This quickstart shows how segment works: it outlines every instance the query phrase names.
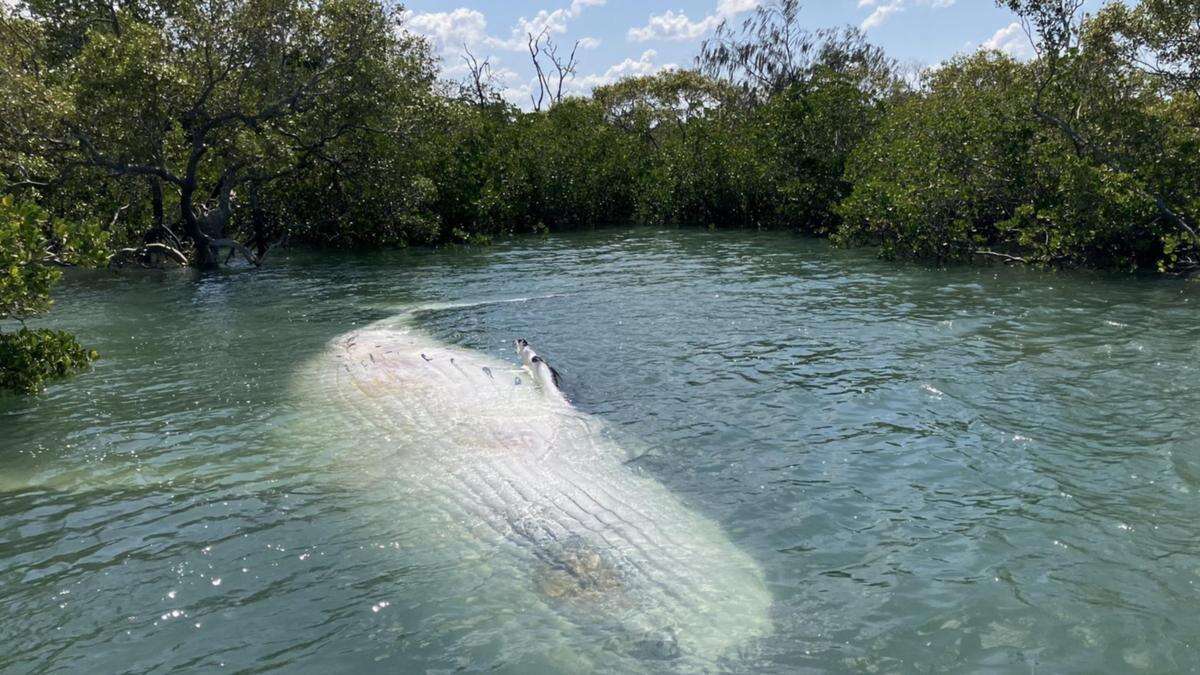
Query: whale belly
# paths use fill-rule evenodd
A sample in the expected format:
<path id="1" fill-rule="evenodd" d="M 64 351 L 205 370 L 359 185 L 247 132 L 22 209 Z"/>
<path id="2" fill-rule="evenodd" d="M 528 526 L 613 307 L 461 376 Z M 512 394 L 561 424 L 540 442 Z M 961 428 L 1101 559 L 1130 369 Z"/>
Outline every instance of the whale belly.
<path id="1" fill-rule="evenodd" d="M 369 478 L 363 480 L 394 497 L 402 515 L 426 526 L 413 540 L 428 542 L 428 550 L 453 562 L 467 580 L 460 595 L 500 623 L 480 621 L 478 630 L 580 631 L 600 637 L 601 658 L 667 659 L 685 669 L 707 669 L 747 648 L 770 631 L 770 599 L 757 564 L 733 544 L 716 523 L 686 507 L 660 483 L 626 464 L 626 453 L 599 420 L 571 408 L 560 396 L 547 396 L 522 369 L 479 353 L 446 345 L 405 327 L 380 325 L 337 338 L 300 383 L 306 399 L 332 408 L 356 441 L 352 456 L 341 458 Z M 441 590 L 447 602 L 454 602 L 455 588 Z"/>

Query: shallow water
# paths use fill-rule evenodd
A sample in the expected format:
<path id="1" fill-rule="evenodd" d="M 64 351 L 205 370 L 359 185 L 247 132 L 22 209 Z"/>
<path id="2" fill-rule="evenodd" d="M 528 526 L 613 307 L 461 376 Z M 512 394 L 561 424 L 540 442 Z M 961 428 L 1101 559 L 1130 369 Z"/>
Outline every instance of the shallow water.
<path id="1" fill-rule="evenodd" d="M 772 598 L 770 635 L 721 664 L 732 671 L 1157 672 L 1200 670 L 1200 443 L 1198 284 L 1085 273 L 1045 273 L 1001 268 L 936 270 L 893 264 L 782 235 L 639 230 L 525 238 L 482 249 L 361 255 L 286 254 L 260 272 L 232 271 L 196 279 L 185 273 L 119 278 L 99 273 L 66 280 L 49 323 L 72 330 L 105 356 L 92 373 L 58 384 L 37 399 L 0 400 L 0 671 L 136 672 L 178 670 L 416 671 L 461 669 L 530 672 L 554 663 L 509 656 L 570 647 L 573 632 L 510 634 L 511 650 L 471 642 L 469 607 L 431 608 L 420 601 L 446 577 L 425 551 L 412 550 L 405 510 L 336 466 L 337 448 L 314 448 L 292 430 L 310 414 L 294 394 L 294 377 L 331 339 L 415 304 L 533 298 L 423 314 L 421 324 L 438 339 L 516 363 L 510 340 L 526 336 L 564 374 L 566 391 L 578 408 L 636 439 L 635 467 L 712 521 L 760 566 Z M 646 662 L 649 670 L 672 669 L 670 660 Z"/>

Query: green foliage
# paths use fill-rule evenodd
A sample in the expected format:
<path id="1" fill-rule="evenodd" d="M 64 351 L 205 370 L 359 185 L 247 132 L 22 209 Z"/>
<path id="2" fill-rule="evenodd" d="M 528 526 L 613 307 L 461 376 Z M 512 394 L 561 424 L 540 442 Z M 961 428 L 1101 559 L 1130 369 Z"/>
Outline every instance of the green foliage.
<path id="1" fill-rule="evenodd" d="M 854 29 L 807 30 L 797 0 L 766 2 L 738 25 L 724 24 L 701 47 L 694 70 L 671 70 L 599 86 L 590 97 L 555 97 L 547 110 L 527 113 L 503 101 L 489 83 L 487 62 L 474 61 L 479 78 L 459 87 L 436 81 L 437 65 L 428 42 L 403 30 L 404 10 L 378 0 L 126 0 L 92 4 L 69 0 L 18 0 L 17 12 L 0 6 L 0 172 L 25 200 L 61 217 L 38 220 L 42 238 L 20 244 L 87 260 L 91 243 L 107 240 L 126 247 L 162 240 L 188 251 L 199 266 L 214 263 L 207 241 L 237 239 L 263 252 L 283 236 L 317 246 L 374 247 L 485 241 L 498 234 L 637 222 L 726 227 L 779 228 L 877 248 L 885 255 L 944 261 L 997 253 L 1033 262 L 1186 272 L 1200 267 L 1200 44 L 1195 3 L 1154 0 L 1107 4 L 1085 19 L 1080 0 L 999 0 L 1034 28 L 1041 56 L 1026 64 L 987 52 L 957 57 L 911 85 L 890 57 Z M 49 273 L 25 267 L 12 293 L 33 310 L 45 299 Z"/>
<path id="2" fill-rule="evenodd" d="M 1100 267 L 1133 269 L 1155 266 L 1162 255 L 1161 228 L 1155 224 L 1155 205 L 1130 174 L 1095 166 L 1060 145 L 1050 144 L 1034 152 L 1050 154 L 1036 163 L 1038 170 L 1037 183 L 1012 219 L 1002 224 L 1001 239 L 1036 260 L 1074 266 L 1089 264 Z"/>
<path id="3" fill-rule="evenodd" d="M 45 255 L 46 242 L 44 232 L 46 218 L 42 209 L 31 203 L 16 203 L 11 195 L 4 195 L 0 200 L 0 319 L 21 318 L 40 313 L 49 309 L 51 303 L 49 293 L 51 286 L 61 275 L 57 269 L 41 263 Z"/>
<path id="4" fill-rule="evenodd" d="M 629 222 L 632 214 L 636 156 L 631 138 L 603 120 L 604 109 L 592 100 L 566 99 L 543 113 L 524 113 L 500 104 L 481 107 L 456 101 L 445 104 L 440 149 L 429 172 L 437 184 L 436 209 L 443 221 L 442 238 L 461 241 L 474 233 L 485 236 L 514 231 L 534 232 L 549 229 Z"/>
<path id="5" fill-rule="evenodd" d="M 524 188 L 527 211 L 522 218 L 527 226 L 554 226 L 571 227 L 628 222 L 633 210 L 632 146 L 626 138 L 612 127 L 603 123 L 603 109 L 592 101 L 569 99 L 550 109 L 548 113 L 524 118 L 509 166 L 516 171 L 523 171 L 527 182 Z"/>
<path id="6" fill-rule="evenodd" d="M 86 369 L 98 356 L 97 352 L 82 347 L 71 334 L 63 331 L 47 330 L 34 330 L 23 328 L 12 333 L 0 333 L 0 389 L 31 394 L 40 392 L 48 380 L 66 376 Z"/>
<path id="7" fill-rule="evenodd" d="M 628 147 L 632 217 L 643 222 L 735 226 L 756 224 L 763 214 L 756 211 L 752 196 L 762 183 L 754 182 L 762 173 L 744 118 L 730 113 L 736 106 L 737 89 L 693 72 L 667 71 L 656 75 L 629 79 L 596 90 L 594 99 L 602 108 L 604 121 L 620 132 Z"/>
<path id="8" fill-rule="evenodd" d="M 31 202 L 19 202 L 9 194 L 0 197 L 0 318 L 21 320 L 48 310 L 51 304 L 50 289 L 61 273 L 51 263 L 95 263 L 103 254 L 103 238 L 95 227 L 72 227 L 48 217 L 44 210 Z M 0 334 L 0 388 L 26 392 L 36 392 L 47 378 L 64 375 L 82 368 L 96 357 L 95 353 L 84 349 L 66 332 L 21 330 Z"/>
<path id="9" fill-rule="evenodd" d="M 1032 157 L 1039 171 L 1041 193 L 1034 198 L 1038 221 L 1049 223 L 1041 250 L 1050 261 L 1190 273 L 1200 269 L 1200 215 L 1196 198 L 1200 177 L 1200 160 L 1195 150 L 1200 139 L 1196 101 L 1200 93 L 1200 7 L 1194 2 L 1147 0 L 1134 3 L 1109 2 L 1093 14 L 1084 14 L 1081 0 L 1002 0 L 1032 27 L 1040 55 L 1028 68 L 1035 92 L 1029 111 L 1049 137 Z M 1028 247 L 1034 239 L 1025 236 L 1020 243 Z"/>
<path id="10" fill-rule="evenodd" d="M 434 65 L 426 44 L 415 37 L 395 34 L 388 14 L 370 0 L 340 0 L 325 9 L 342 26 L 337 30 L 350 32 L 351 25 L 369 44 L 355 60 L 347 59 L 349 73 L 337 83 L 330 99 L 316 99 L 312 109 L 291 122 L 291 149 L 275 161 L 276 177 L 263 182 L 263 208 L 274 222 L 277 233 L 289 232 L 298 240 L 323 246 L 348 247 L 377 247 L 435 243 L 442 240 L 442 224 L 437 212 L 439 186 L 435 180 L 436 157 L 444 151 L 438 129 L 442 99 L 433 93 Z M 336 43 L 349 48 L 340 38 Z"/>
<path id="11" fill-rule="evenodd" d="M 1164 216 L 1163 205 L 1194 215 L 1200 163 L 1194 150 L 1200 137 L 1183 119 L 1195 109 L 1185 94 L 1164 101 L 1149 78 L 1108 60 L 1112 52 L 1086 46 L 1055 67 L 1072 75 L 1054 87 L 1038 86 L 1045 64 L 1021 64 L 999 54 L 980 54 L 951 61 L 931 76 L 924 88 L 897 103 L 852 155 L 846 177 L 854 189 L 837 210 L 845 220 L 834 238 L 843 244 L 877 244 L 886 255 L 936 260 L 966 260 L 984 252 L 999 252 L 1029 261 L 1060 265 L 1169 270 L 1184 269 L 1194 264 L 1195 238 L 1178 223 Z M 1050 110 L 1072 110 L 1069 121 Z"/>
<path id="12" fill-rule="evenodd" d="M 846 175 L 846 165 L 852 152 L 875 127 L 887 106 L 872 98 L 871 93 L 863 88 L 857 78 L 828 68 L 815 69 L 807 82 L 792 87 L 772 99 L 755 113 L 753 134 L 756 153 L 766 163 L 765 182 L 773 188 L 768 200 L 774 207 L 774 223 L 809 234 L 828 235 L 839 227 L 841 221 L 835 207 L 849 195 L 852 185 Z"/>
<path id="13" fill-rule="evenodd" d="M 980 54 L 950 62 L 933 74 L 926 90 L 901 100 L 851 157 L 847 177 L 855 189 L 837 209 L 845 221 L 835 238 L 843 244 L 871 244 L 880 246 L 885 254 L 940 260 L 962 259 L 973 255 L 976 249 L 997 242 L 1001 222 L 1011 219 L 1027 194 L 1033 179 L 1029 152 L 1035 140 L 1035 123 L 1027 113 L 1030 95 L 1021 65 L 999 54 Z"/>
<path id="14" fill-rule="evenodd" d="M 745 122 L 726 110 L 719 109 L 699 119 L 692 121 L 681 133 L 664 136 L 650 168 L 642 180 L 638 210 L 641 219 L 651 222 L 699 225 L 713 227 L 763 227 L 771 225 L 770 185 L 765 180 L 766 167 L 751 140 L 751 130 Z"/>
<path id="15" fill-rule="evenodd" d="M 807 30 L 801 15 L 804 3 L 799 0 L 772 0 L 758 5 L 749 17 L 737 23 L 720 22 L 712 37 L 702 43 L 696 63 L 702 72 L 726 82 L 743 93 L 749 101 L 763 102 L 789 89 L 807 86 L 813 80 L 831 72 L 854 81 L 862 91 L 875 98 L 895 89 L 898 84 L 895 62 L 880 48 L 868 42 L 862 31 L 854 27 Z"/>
<path id="16" fill-rule="evenodd" d="M 54 265 L 95 265 L 106 258 L 105 237 L 96 223 L 69 224 L 49 217 L 45 210 L 31 201 L 19 201 L 10 194 L 0 194 L 0 319 L 23 319 L 46 311 L 50 308 L 49 290 L 61 274 Z"/>

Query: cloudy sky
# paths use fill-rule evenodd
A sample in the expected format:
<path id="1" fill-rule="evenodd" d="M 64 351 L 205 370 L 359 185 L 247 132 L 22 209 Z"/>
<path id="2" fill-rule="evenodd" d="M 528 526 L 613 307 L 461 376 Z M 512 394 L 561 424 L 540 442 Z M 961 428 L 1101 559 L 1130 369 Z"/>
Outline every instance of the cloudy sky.
<path id="1" fill-rule="evenodd" d="M 743 19 L 761 0 L 407 0 L 408 28 L 431 38 L 441 51 L 445 76 L 457 79 L 466 73 L 461 56 L 464 43 L 479 57 L 488 56 L 507 98 L 527 107 L 533 78 L 526 46 L 526 32 L 545 29 L 567 50 L 579 40 L 578 75 L 572 87 L 583 92 L 626 75 L 651 73 L 674 65 L 690 66 L 700 43 L 723 18 Z M 1029 52 L 1028 41 L 1011 14 L 996 7 L 991 0 L 815 0 L 806 4 L 802 15 L 805 26 L 811 28 L 850 24 L 864 28 L 872 41 L 886 48 L 890 54 L 904 62 L 932 65 L 956 53 L 988 45 L 1022 56 Z"/>

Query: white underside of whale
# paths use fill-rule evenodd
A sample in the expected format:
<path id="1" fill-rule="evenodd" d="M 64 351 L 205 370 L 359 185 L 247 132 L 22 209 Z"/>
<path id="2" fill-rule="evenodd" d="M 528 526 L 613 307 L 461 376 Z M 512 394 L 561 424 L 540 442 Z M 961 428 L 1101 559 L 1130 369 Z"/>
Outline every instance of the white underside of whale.
<path id="1" fill-rule="evenodd" d="M 661 484 L 626 463 L 629 456 L 601 421 L 574 409 L 556 392 L 547 392 L 521 367 L 477 352 L 440 343 L 401 319 L 392 319 L 340 336 L 296 381 L 301 400 L 320 408 L 319 434 L 352 434 L 354 448 L 333 459 L 362 486 L 395 503 L 395 516 L 410 534 L 401 548 L 428 565 L 445 565 L 444 587 L 423 589 L 429 630 L 455 632 L 458 649 L 513 665 L 542 663 L 549 670 L 712 670 L 726 668 L 770 631 L 770 599 L 758 564 L 733 544 L 717 524 L 685 506 Z"/>

